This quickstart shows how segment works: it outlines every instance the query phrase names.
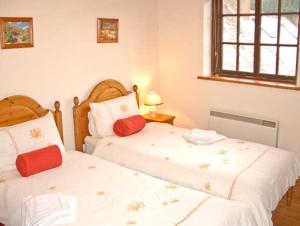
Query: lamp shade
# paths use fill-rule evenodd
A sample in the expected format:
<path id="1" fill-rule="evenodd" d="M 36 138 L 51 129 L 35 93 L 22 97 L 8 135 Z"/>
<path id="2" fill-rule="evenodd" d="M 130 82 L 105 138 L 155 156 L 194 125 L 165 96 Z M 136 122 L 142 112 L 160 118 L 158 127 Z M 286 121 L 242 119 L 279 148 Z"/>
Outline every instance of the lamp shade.
<path id="1" fill-rule="evenodd" d="M 163 101 L 159 95 L 155 92 L 149 92 L 147 96 L 144 104 L 147 106 L 154 106 L 158 105 L 163 104 Z"/>

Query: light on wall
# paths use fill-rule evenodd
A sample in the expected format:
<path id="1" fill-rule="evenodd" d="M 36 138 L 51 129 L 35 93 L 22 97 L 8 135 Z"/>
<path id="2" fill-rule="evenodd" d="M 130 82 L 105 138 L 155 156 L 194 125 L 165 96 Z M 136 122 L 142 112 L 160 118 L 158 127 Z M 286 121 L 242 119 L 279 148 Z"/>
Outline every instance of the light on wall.
<path id="1" fill-rule="evenodd" d="M 155 117 L 156 116 L 156 112 L 157 110 L 156 106 L 159 105 L 163 104 L 163 101 L 159 95 L 155 92 L 149 92 L 146 98 L 144 103 L 146 106 L 150 106 L 150 113 L 152 117 Z"/>

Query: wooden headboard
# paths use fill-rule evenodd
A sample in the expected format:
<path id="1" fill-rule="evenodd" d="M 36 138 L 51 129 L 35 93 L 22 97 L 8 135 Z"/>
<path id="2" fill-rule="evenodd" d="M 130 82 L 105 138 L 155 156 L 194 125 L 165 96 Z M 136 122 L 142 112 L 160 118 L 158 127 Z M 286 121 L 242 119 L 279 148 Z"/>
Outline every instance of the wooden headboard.
<path id="1" fill-rule="evenodd" d="M 20 123 L 39 118 L 47 114 L 49 110 L 42 107 L 40 104 L 30 97 L 17 95 L 18 96 L 12 96 L 5 98 L 0 101 L 0 127 L 11 126 Z M 54 105 L 55 106 L 55 110 L 53 114 L 60 136 L 63 142 L 63 139 L 62 114 L 60 110 L 60 104 L 57 100 Z"/>
<path id="2" fill-rule="evenodd" d="M 88 129 L 88 113 L 90 110 L 89 103 L 97 103 L 112 99 L 119 97 L 127 95 L 132 92 L 126 90 L 126 88 L 119 82 L 115 80 L 104 80 L 95 86 L 95 87 L 90 94 L 88 98 L 79 104 L 79 101 L 78 97 L 74 97 L 74 104 L 73 111 L 74 125 L 75 145 L 75 149 L 82 152 L 83 150 L 84 138 L 90 135 Z M 139 104 L 138 86 L 134 85 L 133 90 L 136 94 L 137 103 Z"/>

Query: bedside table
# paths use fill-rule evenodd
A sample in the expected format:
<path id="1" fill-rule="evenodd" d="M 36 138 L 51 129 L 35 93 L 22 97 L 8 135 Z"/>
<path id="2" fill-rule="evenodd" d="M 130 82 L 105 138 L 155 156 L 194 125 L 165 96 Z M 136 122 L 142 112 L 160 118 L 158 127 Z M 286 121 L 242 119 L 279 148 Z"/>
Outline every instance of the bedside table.
<path id="1" fill-rule="evenodd" d="M 151 122 L 168 123 L 168 124 L 173 125 L 173 122 L 175 118 L 175 116 L 164 114 L 158 113 L 157 112 L 155 117 L 152 117 L 150 113 L 143 115 L 144 119 L 148 122 L 146 123 Z"/>

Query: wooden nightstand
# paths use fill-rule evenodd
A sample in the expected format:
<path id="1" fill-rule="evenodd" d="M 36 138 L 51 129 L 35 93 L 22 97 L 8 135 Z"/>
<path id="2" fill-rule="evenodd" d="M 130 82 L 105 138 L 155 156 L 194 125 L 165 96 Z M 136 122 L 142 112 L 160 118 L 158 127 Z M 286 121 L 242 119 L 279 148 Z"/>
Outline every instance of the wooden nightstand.
<path id="1" fill-rule="evenodd" d="M 152 122 L 167 123 L 171 125 L 173 125 L 173 122 L 175 118 L 175 116 L 165 114 L 157 113 L 155 117 L 152 117 L 149 112 L 148 114 L 143 115 L 143 116 L 147 122 Z"/>

